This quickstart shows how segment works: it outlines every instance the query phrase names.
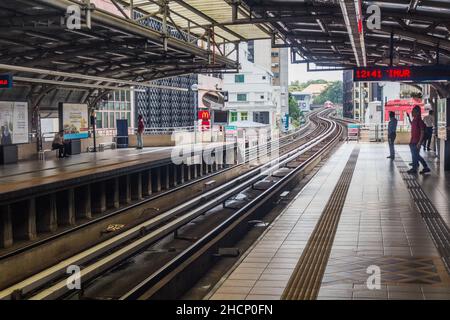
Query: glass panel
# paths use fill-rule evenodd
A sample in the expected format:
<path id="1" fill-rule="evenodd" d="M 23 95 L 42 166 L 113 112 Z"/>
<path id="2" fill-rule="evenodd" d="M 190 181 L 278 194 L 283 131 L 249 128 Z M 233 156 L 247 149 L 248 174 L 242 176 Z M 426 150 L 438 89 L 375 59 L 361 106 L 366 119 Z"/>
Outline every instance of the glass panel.
<path id="1" fill-rule="evenodd" d="M 110 126 L 111 128 L 115 128 L 115 125 L 114 114 L 115 113 L 111 112 L 109 114 L 109 120 Z"/>
<path id="2" fill-rule="evenodd" d="M 121 101 L 126 101 L 126 98 L 125 91 L 122 90 L 121 93 Z"/>
<path id="3" fill-rule="evenodd" d="M 130 92 L 131 91 L 126 91 L 126 99 L 127 101 L 131 101 Z"/>
<path id="4" fill-rule="evenodd" d="M 237 120 L 237 112 L 230 112 L 230 122 L 236 122 Z"/>
<path id="5" fill-rule="evenodd" d="M 108 120 L 108 116 L 106 115 L 109 115 L 105 112 L 106 113 L 102 113 L 103 125 L 104 128 L 109 128 Z"/>
<path id="6" fill-rule="evenodd" d="M 245 121 L 248 120 L 248 112 L 241 112 L 241 121 Z"/>
<path id="7" fill-rule="evenodd" d="M 247 94 L 237 94 L 237 101 L 247 101 Z"/>
<path id="8" fill-rule="evenodd" d="M 128 112 L 127 111 L 127 116 L 128 124 L 129 128 L 131 125 L 131 115 L 130 114 L 132 113 Z"/>
<path id="9" fill-rule="evenodd" d="M 235 75 L 235 83 L 242 83 L 246 80 L 245 79 L 244 75 Z"/>
<path id="10" fill-rule="evenodd" d="M 97 112 L 96 115 L 96 128 L 97 128 L 101 129 L 102 127 L 102 114 L 101 112 Z"/>

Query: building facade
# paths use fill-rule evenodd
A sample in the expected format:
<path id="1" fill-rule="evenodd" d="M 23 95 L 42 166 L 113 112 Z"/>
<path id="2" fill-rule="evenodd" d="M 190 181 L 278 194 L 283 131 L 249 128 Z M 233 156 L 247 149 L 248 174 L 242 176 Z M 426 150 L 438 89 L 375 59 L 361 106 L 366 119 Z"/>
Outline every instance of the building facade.
<path id="1" fill-rule="evenodd" d="M 250 121 L 270 125 L 271 128 L 276 128 L 277 107 L 274 95 L 273 76 L 271 72 L 263 67 L 246 59 L 246 57 L 251 57 L 251 53 L 249 53 L 245 44 L 240 44 L 241 68 L 240 72 L 236 74 L 224 74 L 223 85 L 223 90 L 228 91 L 228 102 L 225 103 L 225 108 L 229 113 L 229 123 L 240 121 Z"/>
<path id="2" fill-rule="evenodd" d="M 273 95 L 276 102 L 277 111 L 276 114 L 276 120 L 281 126 L 281 120 L 285 115 L 289 113 L 289 95 L 288 91 L 289 85 L 289 75 L 288 71 L 289 63 L 289 48 L 271 48 L 271 40 L 257 40 L 255 41 L 249 41 L 247 46 L 248 54 L 248 61 L 262 67 L 267 70 L 270 70 L 272 74 Z"/>

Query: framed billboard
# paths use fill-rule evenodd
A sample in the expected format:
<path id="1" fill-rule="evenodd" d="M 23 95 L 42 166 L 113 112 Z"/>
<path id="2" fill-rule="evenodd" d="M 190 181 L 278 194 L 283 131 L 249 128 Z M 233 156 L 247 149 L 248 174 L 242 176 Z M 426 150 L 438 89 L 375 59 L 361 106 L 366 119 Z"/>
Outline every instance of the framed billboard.
<path id="1" fill-rule="evenodd" d="M 438 99 L 437 102 L 437 132 L 438 138 L 443 140 L 447 140 L 447 110 L 447 99 L 443 98 L 445 99 Z"/>
<path id="2" fill-rule="evenodd" d="M 6 145 L 28 143 L 29 134 L 28 129 L 28 102 L 6 101 L 0 101 L 0 145 Z"/>
<path id="3" fill-rule="evenodd" d="M 88 113 L 88 108 L 87 104 L 60 103 L 59 106 L 59 117 L 60 127 L 64 132 L 64 138 L 69 140 L 74 139 L 81 139 L 88 138 L 89 134 L 88 127 L 89 120 Z"/>

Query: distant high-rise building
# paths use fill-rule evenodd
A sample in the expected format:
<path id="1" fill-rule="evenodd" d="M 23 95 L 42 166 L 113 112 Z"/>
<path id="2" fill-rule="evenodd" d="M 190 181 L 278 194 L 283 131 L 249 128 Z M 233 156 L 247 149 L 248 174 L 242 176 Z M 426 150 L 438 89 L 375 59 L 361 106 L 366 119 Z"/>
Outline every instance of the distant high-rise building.
<path id="1" fill-rule="evenodd" d="M 353 118 L 354 109 L 353 92 L 353 71 L 351 70 L 344 70 L 343 73 L 343 113 L 344 117 Z"/>

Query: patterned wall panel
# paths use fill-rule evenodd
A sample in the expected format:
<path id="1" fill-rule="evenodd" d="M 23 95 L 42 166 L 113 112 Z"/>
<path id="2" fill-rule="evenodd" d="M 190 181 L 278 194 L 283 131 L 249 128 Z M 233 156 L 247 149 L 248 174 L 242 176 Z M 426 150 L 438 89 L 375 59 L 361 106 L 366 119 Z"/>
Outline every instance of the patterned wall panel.
<path id="1" fill-rule="evenodd" d="M 142 114 L 144 118 L 145 126 L 150 128 L 169 127 L 180 127 L 193 126 L 194 120 L 194 93 L 190 91 L 186 92 L 172 90 L 153 88 L 140 88 L 140 91 L 135 93 L 135 109 L 137 114 Z M 196 75 L 189 75 L 158 80 L 154 82 L 155 84 L 189 89 L 191 85 L 198 82 Z"/>
<path id="2" fill-rule="evenodd" d="M 194 122 L 194 93 L 171 90 L 152 88 L 139 88 L 141 92 L 136 92 L 135 97 L 135 108 L 136 114 L 143 114 L 145 125 L 148 128 L 173 127 L 180 127 L 193 126 Z M 154 81 L 155 84 L 168 86 L 185 88 L 189 89 L 191 85 L 198 82 L 198 76 L 194 74 L 191 75 L 168 78 Z M 161 32 L 162 26 L 160 22 L 150 18 L 140 21 L 140 23 Z M 174 27 L 169 27 L 169 31 L 172 36 L 181 39 L 181 37 Z M 135 19 L 141 16 L 139 13 L 135 12 Z"/>

